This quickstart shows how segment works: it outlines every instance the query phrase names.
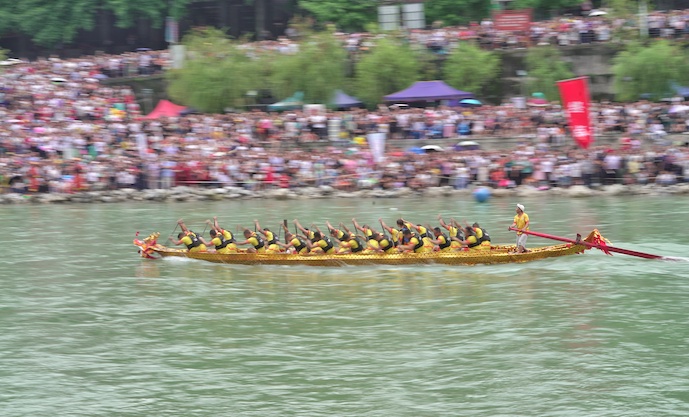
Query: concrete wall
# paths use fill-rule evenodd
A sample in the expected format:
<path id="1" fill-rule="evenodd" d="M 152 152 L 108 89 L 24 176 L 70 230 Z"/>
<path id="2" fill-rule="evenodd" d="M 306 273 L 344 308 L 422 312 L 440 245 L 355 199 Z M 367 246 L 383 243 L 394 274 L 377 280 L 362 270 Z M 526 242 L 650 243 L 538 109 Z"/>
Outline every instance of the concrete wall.
<path id="1" fill-rule="evenodd" d="M 621 45 L 609 43 L 599 44 L 575 45 L 567 47 L 559 47 L 563 60 L 569 64 L 575 76 L 590 76 L 590 91 L 594 99 L 607 98 L 613 98 L 613 85 L 612 62 L 614 56 L 622 50 Z M 502 96 L 506 97 L 520 95 L 520 80 L 516 75 L 518 70 L 526 69 L 525 59 L 527 54 L 526 48 L 517 50 L 504 50 L 498 51 L 502 59 L 503 68 L 502 77 Z"/>

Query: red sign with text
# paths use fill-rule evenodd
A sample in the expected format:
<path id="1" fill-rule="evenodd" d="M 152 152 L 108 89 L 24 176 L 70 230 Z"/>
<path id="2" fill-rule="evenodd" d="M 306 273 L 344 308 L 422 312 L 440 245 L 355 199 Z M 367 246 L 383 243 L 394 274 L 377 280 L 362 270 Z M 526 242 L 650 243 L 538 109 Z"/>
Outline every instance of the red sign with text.
<path id="1" fill-rule="evenodd" d="M 493 24 L 495 29 L 503 31 L 529 31 L 530 29 L 532 18 L 532 9 L 522 9 L 520 10 L 510 10 L 494 11 L 492 16 L 493 18 Z"/>
<path id="2" fill-rule="evenodd" d="M 571 134 L 578 145 L 586 150 L 593 142 L 593 137 L 590 120 L 590 100 L 588 86 L 588 76 L 571 79 L 557 82 L 563 104 L 568 120 Z"/>

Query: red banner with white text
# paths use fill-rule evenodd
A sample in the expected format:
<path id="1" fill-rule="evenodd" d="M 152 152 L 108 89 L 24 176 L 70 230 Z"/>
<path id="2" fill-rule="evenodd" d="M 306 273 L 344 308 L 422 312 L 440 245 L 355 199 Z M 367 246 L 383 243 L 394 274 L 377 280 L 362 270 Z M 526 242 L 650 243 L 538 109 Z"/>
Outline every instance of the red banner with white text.
<path id="1" fill-rule="evenodd" d="M 570 131 L 574 139 L 581 148 L 586 149 L 593 143 L 593 135 L 590 120 L 590 100 L 588 86 L 588 77 L 579 77 L 579 78 L 557 81 L 563 104 L 568 120 Z"/>

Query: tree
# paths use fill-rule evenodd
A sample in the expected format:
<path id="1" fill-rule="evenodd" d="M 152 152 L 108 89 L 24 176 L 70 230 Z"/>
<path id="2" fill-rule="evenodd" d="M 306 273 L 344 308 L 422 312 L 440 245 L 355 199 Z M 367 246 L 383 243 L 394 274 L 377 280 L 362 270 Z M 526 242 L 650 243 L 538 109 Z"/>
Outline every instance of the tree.
<path id="1" fill-rule="evenodd" d="M 21 32 L 29 35 L 31 40 L 38 45 L 48 47 L 56 47 L 72 41 L 79 30 L 91 30 L 95 23 L 95 15 L 100 3 L 96 0 L 17 0 L 14 5 L 6 1 L 6 5 L 13 11 L 13 15 L 9 20 Z"/>
<path id="2" fill-rule="evenodd" d="M 377 7 L 379 3 L 377 0 L 359 0 L 353 1 L 331 0 L 299 0 L 298 4 L 300 8 L 314 16 L 319 23 L 324 24 L 329 22 L 335 24 L 339 30 L 350 32 L 362 31 L 367 23 L 377 22 Z"/>
<path id="3" fill-rule="evenodd" d="M 182 10 L 186 7 L 190 0 L 172 0 L 169 4 L 167 0 L 138 0 L 134 1 L 118 0 L 106 0 L 106 7 L 114 12 L 117 19 L 116 25 L 121 28 L 125 28 L 132 27 L 138 18 L 147 18 L 155 28 L 161 27 L 165 17 L 171 14 L 181 15 Z"/>
<path id="4" fill-rule="evenodd" d="M 579 8 L 582 3 L 582 0 L 514 0 L 511 5 L 511 9 L 524 9 L 529 8 L 534 9 L 535 16 L 548 17 L 552 15 L 556 15 L 560 13 L 564 10 L 570 10 L 575 8 Z"/>
<path id="5" fill-rule="evenodd" d="M 424 6 L 426 21 L 431 22 L 442 21 L 444 26 L 453 25 L 467 24 L 472 21 L 480 21 L 490 15 L 490 2 L 483 0 L 428 0 Z"/>
<path id="6" fill-rule="evenodd" d="M 561 55 L 559 50 L 552 46 L 541 46 L 528 49 L 526 60 L 526 66 L 530 82 L 526 83 L 530 92 L 542 92 L 548 100 L 559 100 L 559 93 L 556 82 L 560 80 L 572 78 L 574 75 L 566 63 L 562 61 Z"/>
<path id="7" fill-rule="evenodd" d="M 614 88 L 616 99 L 622 101 L 631 101 L 638 100 L 641 95 L 648 94 L 657 99 L 672 94 L 672 84 L 685 85 L 689 80 L 689 67 L 686 54 L 680 47 L 665 40 L 658 40 L 645 47 L 637 43 L 631 44 L 614 58 L 613 71 L 614 77 Z"/>
<path id="8" fill-rule="evenodd" d="M 489 84 L 496 80 L 500 72 L 500 58 L 493 52 L 483 50 L 472 43 L 461 43 L 460 47 L 451 52 L 444 64 L 444 80 L 453 87 L 463 90 L 472 92 L 479 96 L 484 96 L 486 92 L 485 89 Z"/>
<path id="9" fill-rule="evenodd" d="M 304 92 L 306 100 L 313 102 L 327 103 L 335 89 L 344 87 L 346 60 L 346 52 L 332 32 L 323 32 L 307 36 L 300 45 L 300 51 L 293 55 L 273 54 L 264 61 L 273 61 L 268 76 L 272 91 L 282 97 L 290 96 L 296 91 Z"/>
<path id="10" fill-rule="evenodd" d="M 371 51 L 362 57 L 355 67 L 357 96 L 368 105 L 372 106 L 380 102 L 383 96 L 407 87 L 418 79 L 418 65 L 415 54 L 407 46 L 392 39 L 384 38 L 378 41 Z"/>
<path id="11" fill-rule="evenodd" d="M 169 83 L 168 92 L 171 98 L 180 103 L 196 108 L 201 111 L 219 113 L 227 107 L 242 106 L 247 91 L 258 89 L 262 85 L 260 77 L 260 68 L 261 62 L 247 54 L 245 50 L 241 49 L 239 44 L 228 40 L 220 30 L 207 28 L 196 30 L 184 38 L 182 43 L 186 46 L 190 56 L 182 69 L 168 71 L 168 77 Z"/>

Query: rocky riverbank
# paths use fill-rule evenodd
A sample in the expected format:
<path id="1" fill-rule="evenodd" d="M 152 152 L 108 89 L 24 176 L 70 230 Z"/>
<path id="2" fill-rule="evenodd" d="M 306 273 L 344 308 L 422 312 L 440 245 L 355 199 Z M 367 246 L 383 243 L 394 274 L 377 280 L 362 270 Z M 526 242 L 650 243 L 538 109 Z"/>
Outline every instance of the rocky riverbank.
<path id="1" fill-rule="evenodd" d="M 247 199 L 271 199 L 276 201 L 302 199 L 349 198 L 401 198 L 421 195 L 427 197 L 445 197 L 470 198 L 473 192 L 473 188 L 456 190 L 451 187 L 434 187 L 416 191 L 406 188 L 390 190 L 359 190 L 348 192 L 340 191 L 328 186 L 306 188 L 288 189 L 275 189 L 260 191 L 251 191 L 236 187 L 215 188 L 211 189 L 184 187 L 177 187 L 167 190 L 145 190 L 125 189 L 102 191 L 93 191 L 69 194 L 56 193 L 40 194 L 24 194 L 10 193 L 0 195 L 0 204 L 56 204 L 111 203 L 137 201 L 145 202 L 212 201 Z M 689 183 L 669 186 L 647 185 L 612 185 L 593 188 L 582 186 L 574 186 L 567 188 L 552 188 L 545 190 L 529 186 L 523 186 L 512 189 L 491 189 L 491 197 L 496 198 L 510 198 L 535 196 L 545 194 L 576 198 L 601 196 L 638 195 L 676 195 L 689 194 Z"/>

